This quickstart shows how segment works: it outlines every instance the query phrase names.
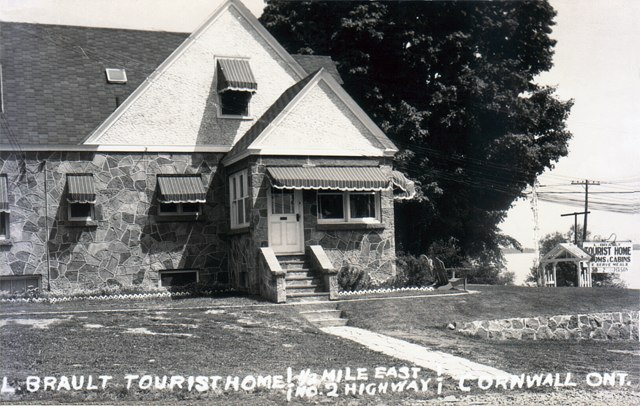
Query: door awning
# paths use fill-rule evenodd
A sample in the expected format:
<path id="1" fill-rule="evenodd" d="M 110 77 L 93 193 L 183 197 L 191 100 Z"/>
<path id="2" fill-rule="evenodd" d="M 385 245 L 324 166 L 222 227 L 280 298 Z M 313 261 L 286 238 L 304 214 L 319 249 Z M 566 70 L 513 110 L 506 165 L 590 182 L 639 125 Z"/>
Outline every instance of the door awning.
<path id="1" fill-rule="evenodd" d="M 249 60 L 239 59 L 218 59 L 218 91 L 223 92 L 228 90 L 256 92 L 257 90 L 257 83 L 249 64 Z"/>
<path id="2" fill-rule="evenodd" d="M 202 183 L 200 176 L 178 175 L 157 176 L 158 188 L 158 200 L 163 203 L 205 203 L 207 193 Z"/>
<path id="3" fill-rule="evenodd" d="M 71 203 L 95 203 L 96 197 L 94 182 L 92 174 L 68 174 L 67 177 L 68 192 L 67 201 Z"/>
<path id="4" fill-rule="evenodd" d="M 272 186 L 279 189 L 303 189 L 326 190 L 359 191 L 379 191 L 388 189 L 390 185 L 390 179 L 379 167 L 268 167 L 267 170 L 272 182 Z"/>
<path id="5" fill-rule="evenodd" d="M 7 177 L 6 175 L 0 175 L 0 212 L 9 212 L 8 190 L 8 186 Z"/>

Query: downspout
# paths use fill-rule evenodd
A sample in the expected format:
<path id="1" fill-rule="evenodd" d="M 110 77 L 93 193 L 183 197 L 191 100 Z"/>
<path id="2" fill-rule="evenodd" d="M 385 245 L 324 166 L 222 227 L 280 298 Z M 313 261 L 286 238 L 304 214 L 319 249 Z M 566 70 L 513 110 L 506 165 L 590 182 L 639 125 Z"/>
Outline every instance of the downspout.
<path id="1" fill-rule="evenodd" d="M 44 194 L 45 216 L 45 249 L 47 264 L 47 290 L 51 292 L 50 281 L 50 263 L 49 240 L 48 213 L 48 204 L 47 181 L 47 169 L 46 160 L 44 160 L 42 164 L 43 164 L 44 181 Z"/>

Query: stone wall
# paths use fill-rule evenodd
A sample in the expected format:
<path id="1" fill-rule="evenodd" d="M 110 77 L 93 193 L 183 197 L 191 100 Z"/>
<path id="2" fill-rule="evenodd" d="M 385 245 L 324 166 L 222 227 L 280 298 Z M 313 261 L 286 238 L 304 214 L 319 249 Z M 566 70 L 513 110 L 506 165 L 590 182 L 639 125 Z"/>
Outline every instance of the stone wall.
<path id="1" fill-rule="evenodd" d="M 317 191 L 308 190 L 303 193 L 304 216 L 303 214 L 305 247 L 312 245 L 321 245 L 337 270 L 349 265 L 355 265 L 367 272 L 374 282 L 382 282 L 395 274 L 394 213 L 393 195 L 391 190 L 381 193 L 381 224 L 317 224 Z M 261 158 L 248 164 L 251 175 L 251 185 L 250 189 L 252 205 L 251 236 L 254 243 L 254 257 L 256 257 L 258 248 L 268 246 L 268 213 L 267 192 L 270 186 L 266 171 L 267 165 L 300 165 L 308 163 L 308 160 L 287 158 Z M 320 165 L 364 166 L 373 164 L 371 160 L 356 160 L 314 159 L 313 163 Z M 390 172 L 392 167 L 387 163 L 375 161 L 376 165 L 382 163 L 382 167 Z M 257 262 L 253 258 L 247 265 L 253 268 Z"/>
<path id="2" fill-rule="evenodd" d="M 219 237 L 226 230 L 225 189 L 216 173 L 221 154 L 207 153 L 175 154 L 137 153 L 49 152 L 26 152 L 24 162 L 21 154 L 0 153 L 0 172 L 8 175 L 10 207 L 10 241 L 5 241 L 0 247 L 0 276 L 37 274 L 42 278 L 41 287 L 45 289 L 50 279 L 50 290 L 97 289 L 112 285 L 158 287 L 159 271 L 167 269 L 199 269 L 201 280 L 216 285 L 228 286 L 227 243 Z M 157 174 L 200 174 L 208 190 L 207 203 L 203 205 L 202 215 L 196 220 L 157 216 L 158 208 L 156 178 Z M 84 223 L 68 222 L 66 176 L 70 173 L 93 173 L 96 192 L 95 221 Z M 45 209 L 45 172 L 47 192 Z M 47 268 L 47 247 L 49 254 L 49 268 Z M 48 222 L 49 236 L 45 231 Z"/>
<path id="3" fill-rule="evenodd" d="M 562 340 L 571 339 L 618 340 L 639 340 L 639 311 L 631 312 L 595 313 L 590 314 L 547 316 L 466 322 L 456 326 L 456 330 L 463 334 L 482 338 L 502 340 L 515 339 L 531 340 L 548 339 Z"/>

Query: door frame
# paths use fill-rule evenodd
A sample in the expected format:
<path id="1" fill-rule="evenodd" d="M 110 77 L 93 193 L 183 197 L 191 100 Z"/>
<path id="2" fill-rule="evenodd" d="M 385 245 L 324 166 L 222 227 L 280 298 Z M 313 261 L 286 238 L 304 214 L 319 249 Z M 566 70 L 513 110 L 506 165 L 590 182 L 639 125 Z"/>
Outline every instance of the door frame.
<path id="1" fill-rule="evenodd" d="M 294 214 L 299 217 L 297 230 L 298 236 L 299 250 L 288 252 L 277 252 L 274 248 L 274 253 L 277 255 L 291 255 L 304 254 L 305 247 L 304 246 L 304 206 L 302 190 L 294 189 L 294 202 L 293 200 L 294 208 Z M 269 247 L 273 247 L 271 240 L 271 234 L 270 225 L 272 216 L 280 216 L 272 213 L 272 193 L 273 187 L 270 187 L 267 192 L 267 234 Z"/>

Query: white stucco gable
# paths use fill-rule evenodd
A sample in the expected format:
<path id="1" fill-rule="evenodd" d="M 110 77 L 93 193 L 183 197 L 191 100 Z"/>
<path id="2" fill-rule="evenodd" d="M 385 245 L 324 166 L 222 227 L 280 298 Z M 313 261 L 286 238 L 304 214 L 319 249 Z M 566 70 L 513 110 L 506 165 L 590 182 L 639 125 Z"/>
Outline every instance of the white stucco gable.
<path id="1" fill-rule="evenodd" d="M 223 162 L 228 165 L 252 154 L 263 155 L 371 157 L 393 156 L 397 149 L 380 129 L 343 89 L 330 74 L 322 69 L 303 82 L 308 81 L 301 90 L 295 90 L 295 97 L 286 97 L 293 88 L 288 90 L 276 104 L 287 104 L 275 117 L 263 117 L 260 121 L 269 123 L 258 129 L 254 128 L 244 137 Z"/>
<path id="2" fill-rule="evenodd" d="M 127 99 L 121 106 L 83 142 L 90 145 L 111 145 L 138 146 L 142 145 L 167 146 L 217 147 L 221 150 L 226 150 L 254 124 L 256 118 L 260 117 L 284 91 L 306 75 L 302 68 L 276 41 L 245 7 L 237 0 L 230 0 L 218 8 L 206 22 L 197 30 L 137 89 Z M 249 116 L 244 118 L 220 118 L 218 110 L 219 103 L 217 89 L 216 58 L 242 58 L 248 60 L 258 87 L 249 104 Z"/>

